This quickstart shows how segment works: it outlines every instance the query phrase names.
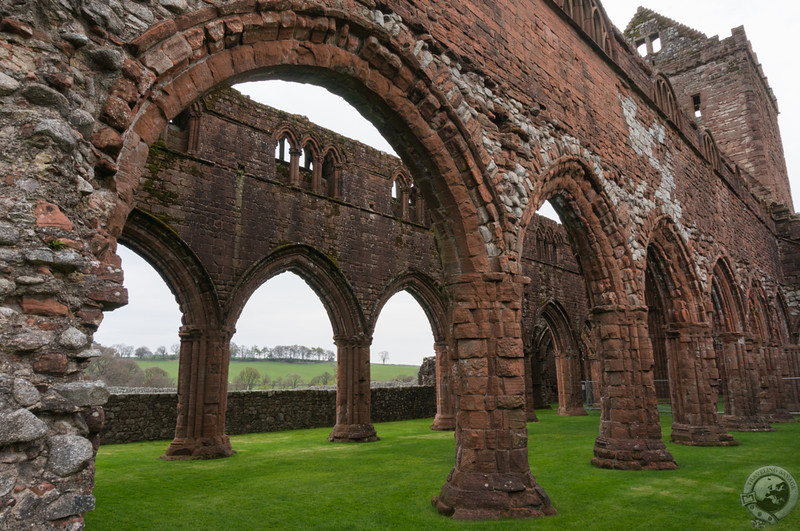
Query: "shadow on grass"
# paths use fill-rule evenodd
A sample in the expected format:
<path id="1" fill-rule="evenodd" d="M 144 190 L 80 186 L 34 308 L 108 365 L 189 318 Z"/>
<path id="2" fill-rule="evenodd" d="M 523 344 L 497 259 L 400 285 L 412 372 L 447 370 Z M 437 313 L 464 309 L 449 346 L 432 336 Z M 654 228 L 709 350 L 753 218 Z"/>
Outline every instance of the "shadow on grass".
<path id="1" fill-rule="evenodd" d="M 455 522 L 438 515 L 429 500 L 438 493 L 454 461 L 453 433 L 429 431 L 430 419 L 376 424 L 381 442 L 361 444 L 333 444 L 326 441 L 329 429 L 321 429 L 236 436 L 230 438 L 238 454 L 230 458 L 210 461 L 170 462 L 157 460 L 169 443 L 163 442 L 102 446 L 97 458 L 96 489 L 97 509 L 85 516 L 88 530 L 339 529 L 748 529 L 751 518 L 738 499 L 747 476 L 758 467 L 770 464 L 783 467 L 800 480 L 800 424 L 779 424 L 775 433 L 736 433 L 740 447 L 700 448 L 667 444 L 680 466 L 679 470 L 634 472 L 599 470 L 589 465 L 600 416 L 595 410 L 587 417 L 558 418 L 553 411 L 540 411 L 538 423 L 529 424 L 531 469 L 559 512 L 559 516 L 523 521 Z M 800 529 L 800 508 L 773 528 Z M 662 414 L 663 433 L 668 441 L 670 417 Z"/>

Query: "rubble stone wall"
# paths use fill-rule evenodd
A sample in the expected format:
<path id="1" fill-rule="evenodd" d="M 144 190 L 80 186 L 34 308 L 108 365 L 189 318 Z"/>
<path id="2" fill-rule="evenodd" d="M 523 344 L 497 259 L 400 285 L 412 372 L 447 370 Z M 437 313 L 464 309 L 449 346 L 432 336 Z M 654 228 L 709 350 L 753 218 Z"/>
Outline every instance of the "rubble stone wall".
<path id="1" fill-rule="evenodd" d="M 229 435 L 325 427 L 334 426 L 336 390 L 323 390 L 304 389 L 279 391 L 239 391 L 229 392 L 226 431 Z M 101 444 L 109 444 L 172 439 L 175 433 L 177 410 L 177 395 L 173 393 L 132 393 L 128 394 L 112 394 L 104 407 L 106 421 L 101 437 Z M 435 388 L 430 386 L 380 387 L 371 389 L 373 422 L 384 422 L 433 417 L 436 413 Z"/>

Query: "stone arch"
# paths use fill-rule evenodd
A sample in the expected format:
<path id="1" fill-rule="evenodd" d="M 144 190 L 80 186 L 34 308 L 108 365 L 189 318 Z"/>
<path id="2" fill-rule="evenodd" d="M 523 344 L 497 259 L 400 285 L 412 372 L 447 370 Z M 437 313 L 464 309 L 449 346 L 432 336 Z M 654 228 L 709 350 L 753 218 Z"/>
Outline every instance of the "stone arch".
<path id="1" fill-rule="evenodd" d="M 560 218 L 572 246 L 579 258 L 582 271 L 587 282 L 590 306 L 626 304 L 625 292 L 626 284 L 621 273 L 623 267 L 614 258 L 616 249 L 625 253 L 619 261 L 630 267 L 629 253 L 624 243 L 627 238 L 628 229 L 618 221 L 619 211 L 607 197 L 589 162 L 579 157 L 565 156 L 557 160 L 546 169 L 537 180 L 540 186 L 532 195 L 531 200 L 522 217 L 521 226 L 527 227 L 531 218 L 546 200 L 550 201 Z M 521 257 L 521 248 L 516 251 Z M 517 244 L 521 247 L 523 238 Z"/>
<path id="2" fill-rule="evenodd" d="M 678 128 L 682 128 L 682 112 L 677 102 L 678 101 L 671 83 L 667 77 L 661 73 L 655 75 L 653 86 L 654 92 L 654 99 L 656 103 L 666 115 Z"/>
<path id="3" fill-rule="evenodd" d="M 376 124 L 413 172 L 427 203 L 436 206 L 431 211 L 434 229 L 444 236 L 442 250 L 445 269 L 456 274 L 485 268 L 486 256 L 475 255 L 470 249 L 484 246 L 477 230 L 476 206 L 466 187 L 484 186 L 480 172 L 486 159 L 483 147 L 468 135 L 469 130 L 450 103 L 446 94 L 437 88 L 410 50 L 399 43 L 412 35 L 391 36 L 377 31 L 355 15 L 349 17 L 320 5 L 313 16 L 306 11 L 263 11 L 250 29 L 237 24 L 249 9 L 245 4 L 233 7 L 225 17 L 204 17 L 199 29 L 220 26 L 233 33 L 224 38 L 234 44 L 230 47 L 223 47 L 211 31 L 194 33 L 198 27 L 190 13 L 183 14 L 180 25 L 170 20 L 160 23 L 133 41 L 131 47 L 140 69 L 155 77 L 153 90 L 133 104 L 132 119 L 122 127 L 127 132 L 116 176 L 117 188 L 123 191 L 119 207 L 123 212 L 130 209 L 129 191 L 136 186 L 147 146 L 155 140 L 167 121 L 198 97 L 224 85 L 247 80 L 278 78 L 319 84 L 346 99 Z M 504 257 L 494 255 L 492 269 L 498 269 Z M 448 130 L 446 144 L 436 130 Z M 190 41 L 205 53 L 195 55 Z M 117 214 L 109 222 L 112 235 Z M 279 18 L 286 27 L 270 22 Z M 499 234 L 497 245 L 504 247 Z"/>
<path id="4" fill-rule="evenodd" d="M 275 178 L 292 184 L 296 184 L 299 176 L 299 143 L 297 139 L 295 131 L 286 124 L 277 128 L 274 133 L 273 137 L 276 143 L 275 154 Z"/>
<path id="5" fill-rule="evenodd" d="M 781 365 L 782 355 L 777 336 L 778 331 L 768 309 L 767 298 L 764 288 L 758 280 L 753 280 L 749 289 L 747 322 L 748 338 L 748 354 L 755 361 L 759 384 L 757 389 L 761 412 L 768 422 L 794 422 L 794 418 L 787 409 L 787 399 L 783 382 Z"/>
<path id="6" fill-rule="evenodd" d="M 186 244 L 158 219 L 139 209 L 134 209 L 127 219 L 119 242 L 131 248 L 151 264 L 168 285 L 179 305 L 185 325 L 209 324 L 219 326 L 222 320 L 219 303 L 214 285 L 204 267 Z"/>
<path id="7" fill-rule="evenodd" d="M 321 189 L 321 172 L 320 155 L 321 151 L 319 143 L 313 134 L 305 134 L 299 143 L 301 152 L 302 163 L 298 163 L 300 174 L 301 187 L 316 193 Z"/>
<path id="8" fill-rule="evenodd" d="M 382 308 L 394 294 L 404 290 L 409 292 L 420 305 L 428 318 L 433 333 L 436 364 L 436 389 L 437 411 L 431 428 L 435 430 L 451 430 L 455 428 L 455 401 L 452 378 L 454 344 L 452 335 L 449 329 L 450 313 L 446 294 L 438 283 L 427 275 L 417 271 L 407 271 L 393 279 L 384 290 L 372 312 L 372 317 L 369 329 L 373 331 Z"/>
<path id="9" fill-rule="evenodd" d="M 556 301 L 550 300 L 543 306 L 540 314 L 551 334 L 554 354 L 558 393 L 558 415 L 565 416 L 571 416 L 586 415 L 583 405 L 581 386 L 582 375 L 579 348 L 568 315 L 562 306 Z"/>
<path id="10" fill-rule="evenodd" d="M 154 266 L 176 296 L 183 315 L 183 325 L 179 331 L 180 345 L 178 387 L 178 416 L 174 438 L 162 458 L 173 460 L 229 456 L 234 453 L 224 432 L 227 394 L 229 343 L 234 331 L 224 326 L 221 309 L 214 286 L 203 266 L 186 244 L 177 238 L 175 233 L 158 220 L 140 210 L 134 210 L 126 222 L 120 241 L 129 245 Z M 222 392 L 204 395 L 204 408 L 196 408 L 197 399 L 203 396 L 192 382 L 192 376 L 200 373 L 208 388 L 221 389 Z"/>
<path id="11" fill-rule="evenodd" d="M 248 270 L 234 288 L 225 312 L 226 323 L 233 328 L 247 301 L 258 288 L 271 278 L 285 272 L 295 273 L 303 279 L 320 299 L 329 316 L 334 336 L 350 336 L 363 334 L 367 329 L 363 312 L 350 284 L 336 265 L 322 253 L 305 245 L 287 245 L 272 252 Z"/>
<path id="12" fill-rule="evenodd" d="M 715 263 L 712 276 L 710 297 L 711 303 L 712 325 L 720 384 L 725 404 L 722 420 L 726 428 L 735 431 L 769 431 L 773 430 L 761 413 L 757 398 L 758 381 L 756 367 L 753 359 L 747 353 L 744 328 L 745 320 L 745 308 L 743 298 L 728 258 L 720 257 Z"/>
<path id="13" fill-rule="evenodd" d="M 652 354 L 647 333 L 647 310 L 641 305 L 644 299 L 642 287 L 634 283 L 633 259 L 626 243 L 630 237 L 628 226 L 620 221 L 626 212 L 610 201 L 592 168 L 592 164 L 577 156 L 563 156 L 543 172 L 538 180 L 540 187 L 532 194 L 530 203 L 523 215 L 521 225 L 525 227 L 535 211 L 548 199 L 559 215 L 586 282 L 590 310 L 591 328 L 601 376 L 601 421 L 599 433 L 595 443 L 593 465 L 605 468 L 624 468 L 672 469 L 677 466 L 662 440 L 652 376 Z M 636 397 L 624 402 L 612 400 L 612 396 Z"/>
<path id="14" fill-rule="evenodd" d="M 112 126 L 121 132 L 125 142 L 117 162 L 102 160 L 112 171 L 117 192 L 116 207 L 103 226 L 113 242 L 133 204 L 133 196 L 149 147 L 169 120 L 198 97 L 224 86 L 243 81 L 278 78 L 319 84 L 346 99 L 381 131 L 411 171 L 427 205 L 451 296 L 469 303 L 503 321 L 518 313 L 523 284 L 502 233 L 508 217 L 488 177 L 496 172 L 483 144 L 478 117 L 460 112 L 463 98 L 447 81 L 449 71 L 440 55 L 420 46 L 413 30 L 380 11 L 340 10 L 316 0 L 291 10 L 282 5 L 254 12 L 252 2 L 237 2 L 182 14 L 176 19 L 161 22 L 130 42 L 128 47 L 133 57 L 125 71 L 138 83 L 146 76 L 148 88 Z M 439 512 L 463 518 L 511 515 L 511 496 L 525 494 L 525 506 L 513 509 L 516 516 L 531 516 L 554 512 L 531 476 L 525 445 L 510 446 L 512 440 L 527 440 L 523 432 L 503 439 L 500 447 L 471 448 L 475 440 L 457 436 L 457 442 L 471 451 L 457 451 L 456 464 L 435 503 Z M 331 435 L 332 440 L 373 440 L 376 436 L 368 418 L 368 338 L 361 337 L 338 340 L 339 358 L 350 360 L 359 388 L 342 391 L 345 371 L 341 370 L 337 400 L 337 427 Z M 467 332 L 454 341 L 458 358 L 479 357 L 489 363 L 498 355 L 522 350 L 519 332 L 512 327 L 492 330 L 468 323 L 453 323 Z M 491 395 L 521 397 L 523 391 L 515 386 L 517 376 L 491 374 L 488 378 L 510 384 L 491 386 Z M 503 494 L 505 506 L 487 501 L 475 510 L 475 499 L 486 500 L 496 495 L 493 485 L 505 482 L 510 475 L 519 478 L 517 491 Z M 457 394 L 471 394 L 477 390 L 487 394 L 482 383 L 458 372 L 454 380 Z M 101 114 L 108 118 L 119 103 L 110 95 Z M 505 434 L 515 430 L 508 415 L 501 429 Z M 388 17 L 393 29 L 390 33 L 379 19 Z M 494 227 L 486 241 L 479 228 Z M 471 457 L 476 452 L 481 455 L 477 471 Z M 509 401 L 519 412 L 523 413 L 523 402 Z M 522 369 L 521 359 L 512 357 L 517 371 Z M 488 400 L 481 402 L 484 409 L 497 403 Z M 493 456 L 503 453 L 504 467 Z M 474 321 L 474 313 L 462 313 Z"/>
<path id="15" fill-rule="evenodd" d="M 731 436 L 724 432 L 716 411 L 718 375 L 711 326 L 706 320 L 704 299 L 689 253 L 671 218 L 661 217 L 656 221 L 647 246 L 646 269 L 644 273 L 648 308 L 648 327 L 653 353 L 654 369 L 658 368 L 660 358 L 666 361 L 673 420 L 671 440 L 680 444 L 703 446 L 736 444 Z"/>
<path id="16" fill-rule="evenodd" d="M 327 146 L 323 151 L 320 178 L 320 189 L 316 192 L 338 199 L 341 195 L 341 172 L 345 159 L 340 150 L 335 146 Z"/>
<path id="17" fill-rule="evenodd" d="M 703 155 L 715 171 L 722 173 L 723 171 L 723 162 L 719 150 L 711 132 L 707 129 L 703 129 L 701 135 L 702 135 L 702 139 Z"/>
<path id="18" fill-rule="evenodd" d="M 571 18 L 572 18 L 581 29 L 594 40 L 607 55 L 612 56 L 611 45 L 610 32 L 609 28 L 612 26 L 601 4 L 595 0 L 556 0 L 556 4 Z"/>
<path id="19" fill-rule="evenodd" d="M 377 441 L 377 435 L 370 419 L 370 402 L 369 349 L 371 339 L 362 309 L 350 284 L 335 263 L 321 253 L 305 245 L 288 245 L 275 250 L 248 270 L 234 288 L 226 313 L 226 321 L 232 329 L 248 300 L 258 287 L 271 278 L 288 270 L 301 277 L 318 296 L 329 316 L 337 349 L 337 400 L 336 423 L 329 437 L 330 441 Z"/>
<path id="20" fill-rule="evenodd" d="M 398 217 L 405 219 L 411 219 L 412 197 L 412 188 L 414 183 L 412 178 L 408 175 L 404 169 L 398 168 L 393 172 L 393 176 L 391 181 L 392 187 L 392 196 L 393 214 Z"/>

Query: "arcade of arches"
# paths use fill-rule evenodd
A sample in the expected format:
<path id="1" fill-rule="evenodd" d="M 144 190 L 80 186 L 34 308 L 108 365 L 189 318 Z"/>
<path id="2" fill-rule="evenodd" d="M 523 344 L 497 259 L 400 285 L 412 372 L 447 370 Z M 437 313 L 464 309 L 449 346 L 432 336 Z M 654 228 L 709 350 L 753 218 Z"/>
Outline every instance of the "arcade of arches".
<path id="1" fill-rule="evenodd" d="M 602 468 L 669 469 L 678 466 L 662 441 L 657 401 L 670 400 L 674 418 L 672 441 L 689 445 L 736 445 L 732 430 L 770 430 L 770 422 L 791 421 L 799 403 L 792 378 L 800 375 L 800 220 L 792 208 L 771 91 L 750 53 L 734 55 L 744 66 L 723 77 L 689 75 L 734 59 L 730 52 L 750 47 L 742 30 L 726 41 L 701 42 L 685 27 L 643 9 L 624 35 L 610 24 L 598 0 L 497 2 L 304 1 L 230 0 L 104 4 L 84 1 L 80 9 L 38 0 L 21 4 L 2 0 L 0 72 L 4 173 L 0 196 L 0 448 L 15 457 L 0 464 L 0 524 L 48 527 L 81 526 L 83 513 L 92 508 L 94 419 L 108 392 L 83 378 L 93 335 L 106 312 L 127 302 L 115 246 L 121 241 L 142 255 L 168 280 L 182 311 L 178 423 L 167 458 L 225 457 L 233 451 L 224 430 L 229 342 L 244 303 L 263 282 L 287 270 L 300 275 L 320 298 L 329 315 L 338 353 L 337 411 L 331 441 L 372 441 L 378 437 L 369 417 L 369 348 L 376 317 L 391 295 L 405 289 L 421 303 L 434 333 L 437 370 L 437 429 L 455 429 L 456 461 L 434 503 L 440 513 L 464 519 L 553 515 L 547 492 L 530 474 L 526 426 L 535 406 L 556 400 L 561 415 L 581 414 L 588 389 L 602 416 L 591 463 Z M 400 156 L 401 162 L 289 115 L 272 113 L 225 88 L 238 82 L 273 78 L 312 82 L 343 96 L 381 131 Z M 716 115 L 715 109 L 743 105 L 717 82 L 752 88 L 765 104 Z M 659 35 L 660 49 L 644 62 L 634 48 L 641 35 Z M 551 202 L 563 225 L 534 216 L 545 200 Z M 681 50 L 689 42 L 707 47 L 700 65 Z M 699 89 L 705 112 L 690 117 Z"/>

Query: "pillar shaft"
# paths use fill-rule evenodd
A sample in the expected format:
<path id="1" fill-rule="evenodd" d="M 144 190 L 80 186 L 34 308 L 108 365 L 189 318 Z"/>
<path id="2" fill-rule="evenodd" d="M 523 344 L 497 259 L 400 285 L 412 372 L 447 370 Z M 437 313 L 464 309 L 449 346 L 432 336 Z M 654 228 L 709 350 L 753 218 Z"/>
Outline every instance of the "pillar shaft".
<path id="1" fill-rule="evenodd" d="M 666 335 L 673 422 L 671 438 L 672 442 L 695 446 L 724 446 L 738 444 L 723 428 L 717 412 L 718 391 L 715 385 L 719 376 L 710 325 L 703 323 L 672 323 L 667 328 Z"/>
<path id="2" fill-rule="evenodd" d="M 233 451 L 225 431 L 225 419 L 227 403 L 227 389 L 230 331 L 217 329 L 213 330 L 185 326 L 180 329 L 180 359 L 178 383 L 178 416 L 175 437 L 161 459 L 176 460 L 207 459 L 232 456 Z"/>
<path id="3" fill-rule="evenodd" d="M 602 370 L 601 424 L 594 448 L 593 465 L 603 468 L 628 469 L 673 469 L 678 466 L 662 441 L 653 374 L 653 353 L 647 326 L 647 308 L 630 309 L 605 307 L 592 309 L 594 339 Z"/>
<path id="4" fill-rule="evenodd" d="M 557 414 L 561 416 L 581 416 L 587 414 L 583 406 L 583 399 L 581 389 L 581 382 L 580 361 L 577 355 L 574 351 L 562 351 L 558 350 L 555 354 L 555 359 L 558 387 L 558 409 Z"/>
<path id="5" fill-rule="evenodd" d="M 725 406 L 723 421 L 727 429 L 734 431 L 774 431 L 760 411 L 752 368 L 748 363 L 744 335 L 740 333 L 724 333 L 719 335 L 722 351 L 721 357 L 726 376 L 723 382 Z"/>
<path id="6" fill-rule="evenodd" d="M 751 352 L 753 359 L 757 360 L 757 370 L 760 388 L 758 393 L 761 411 L 768 422 L 795 422 L 794 418 L 789 412 L 787 408 L 784 384 L 782 377 L 782 359 L 780 347 L 776 345 L 767 344 L 760 341 L 751 341 Z"/>
<path id="7" fill-rule="evenodd" d="M 373 338 L 365 336 L 358 336 L 349 338 L 337 337 L 335 341 L 337 348 L 337 380 L 336 423 L 329 437 L 329 441 L 336 442 L 366 442 L 379 440 L 370 418 L 370 345 Z"/>
<path id="8" fill-rule="evenodd" d="M 523 354 L 521 324 L 522 293 L 525 279 L 506 274 L 464 275 L 449 285 L 455 305 L 453 327 L 456 350 L 454 363 L 453 382 L 456 398 L 456 462 L 440 494 L 433 501 L 439 512 L 461 519 L 540 516 L 555 513 L 545 492 L 536 482 L 531 474 L 528 461 Z"/>
<path id="9" fill-rule="evenodd" d="M 437 411 L 431 429 L 445 431 L 455 429 L 455 401 L 452 386 L 452 373 L 453 361 L 451 358 L 451 350 L 446 341 L 439 341 L 434 344 L 436 367 L 436 387 Z"/>

